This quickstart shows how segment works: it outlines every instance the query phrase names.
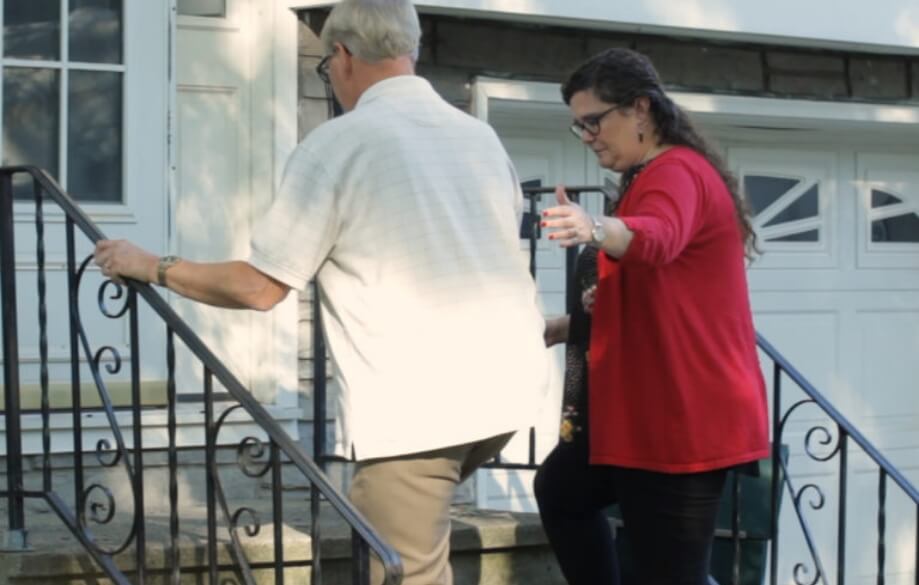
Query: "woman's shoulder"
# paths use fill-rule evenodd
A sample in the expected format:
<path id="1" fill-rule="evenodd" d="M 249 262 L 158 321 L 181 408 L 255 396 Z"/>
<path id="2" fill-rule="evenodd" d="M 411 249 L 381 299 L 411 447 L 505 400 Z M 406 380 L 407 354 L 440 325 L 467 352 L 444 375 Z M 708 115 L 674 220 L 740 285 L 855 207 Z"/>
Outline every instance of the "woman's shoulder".
<path id="1" fill-rule="evenodd" d="M 675 145 L 670 147 L 655 158 L 651 164 L 657 163 L 658 165 L 669 164 L 682 164 L 693 168 L 701 164 L 706 166 L 710 166 L 710 164 L 703 154 L 690 147 L 681 145 Z"/>
<path id="2" fill-rule="evenodd" d="M 705 155 L 690 147 L 680 145 L 671 147 L 656 157 L 649 165 L 649 170 L 653 167 L 657 168 L 659 172 L 649 174 L 681 176 L 685 179 L 691 179 L 701 185 L 707 185 L 712 181 L 721 182 L 720 175 L 718 171 Z"/>

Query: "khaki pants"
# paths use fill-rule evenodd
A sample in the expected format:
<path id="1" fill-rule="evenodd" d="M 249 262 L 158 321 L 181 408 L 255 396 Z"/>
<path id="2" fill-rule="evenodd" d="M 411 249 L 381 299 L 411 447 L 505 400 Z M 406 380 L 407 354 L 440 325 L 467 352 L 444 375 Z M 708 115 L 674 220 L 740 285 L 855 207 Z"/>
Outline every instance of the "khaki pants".
<path id="1" fill-rule="evenodd" d="M 403 585 L 453 585 L 452 572 L 449 564 L 450 508 L 456 487 L 481 465 L 491 459 L 508 443 L 514 433 L 507 433 L 480 441 L 431 451 L 389 458 L 374 459 L 357 462 L 349 496 L 354 504 L 380 534 L 401 555 L 404 571 Z M 371 583 L 377 585 L 383 583 L 383 567 L 376 555 L 371 554 Z"/>

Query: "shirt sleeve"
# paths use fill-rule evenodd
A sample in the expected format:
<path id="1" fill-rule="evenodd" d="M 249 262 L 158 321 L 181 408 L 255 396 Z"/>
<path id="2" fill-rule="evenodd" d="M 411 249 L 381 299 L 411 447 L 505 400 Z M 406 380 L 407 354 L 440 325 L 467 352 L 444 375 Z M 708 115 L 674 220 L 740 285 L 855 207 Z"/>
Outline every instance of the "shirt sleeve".
<path id="1" fill-rule="evenodd" d="M 322 166 L 322 158 L 304 143 L 297 148 L 288 160 L 277 196 L 267 212 L 253 227 L 249 262 L 253 267 L 293 288 L 303 290 L 330 252 L 340 229 L 340 220 L 336 203 L 335 183 Z"/>
<path id="2" fill-rule="evenodd" d="M 508 157 L 507 162 L 511 179 L 513 191 L 513 205 L 518 227 L 521 225 L 523 214 L 524 202 L 523 193 L 519 177 L 513 164 Z"/>
<path id="3" fill-rule="evenodd" d="M 702 194 L 699 182 L 687 167 L 675 162 L 665 163 L 649 170 L 639 185 L 642 189 L 634 194 L 635 200 L 629 205 L 628 214 L 619 217 L 633 233 L 633 237 L 620 262 L 654 265 L 668 264 L 677 258 L 693 238 L 699 226 L 697 214 L 701 207 Z"/>

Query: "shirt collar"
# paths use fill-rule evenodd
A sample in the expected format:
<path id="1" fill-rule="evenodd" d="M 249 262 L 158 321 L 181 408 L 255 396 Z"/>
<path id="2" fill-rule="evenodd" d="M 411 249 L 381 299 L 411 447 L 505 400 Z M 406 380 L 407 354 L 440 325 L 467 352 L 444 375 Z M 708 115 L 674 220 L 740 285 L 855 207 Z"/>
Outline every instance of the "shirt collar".
<path id="1" fill-rule="evenodd" d="M 355 106 L 356 109 L 377 99 L 393 96 L 401 96 L 416 95 L 421 91 L 432 91 L 432 86 L 427 80 L 416 75 L 397 75 L 399 76 L 390 77 L 380 81 L 367 88 L 360 96 Z"/>

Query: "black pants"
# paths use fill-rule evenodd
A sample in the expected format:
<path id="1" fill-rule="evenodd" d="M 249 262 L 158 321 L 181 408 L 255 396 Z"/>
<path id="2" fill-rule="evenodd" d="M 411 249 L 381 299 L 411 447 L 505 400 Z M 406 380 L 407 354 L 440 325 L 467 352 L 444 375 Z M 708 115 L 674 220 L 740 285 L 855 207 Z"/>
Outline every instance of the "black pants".
<path id="1" fill-rule="evenodd" d="M 558 559 L 563 573 L 570 585 L 618 585 L 621 581 L 619 563 L 605 509 L 618 501 L 621 509 L 629 547 L 628 551 L 637 582 L 641 585 L 704 585 L 708 582 L 709 562 L 717 512 L 727 470 L 688 474 L 668 474 L 600 465 L 589 466 L 586 433 L 578 433 L 572 443 L 560 443 L 548 456 L 537 473 L 534 486 L 540 514 L 549 541 Z"/>

